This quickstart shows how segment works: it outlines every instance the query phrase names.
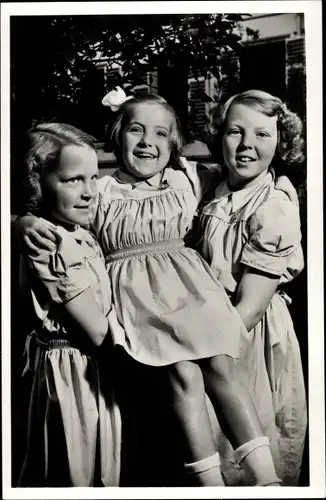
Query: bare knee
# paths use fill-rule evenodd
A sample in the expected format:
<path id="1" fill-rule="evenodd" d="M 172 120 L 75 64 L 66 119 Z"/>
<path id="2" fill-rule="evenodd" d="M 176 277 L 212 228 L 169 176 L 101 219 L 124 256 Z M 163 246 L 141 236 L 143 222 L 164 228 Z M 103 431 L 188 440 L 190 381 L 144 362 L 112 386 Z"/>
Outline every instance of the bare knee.
<path id="1" fill-rule="evenodd" d="M 223 355 L 218 355 L 203 362 L 202 367 L 205 378 L 205 382 L 207 380 L 211 381 L 215 383 L 226 385 L 233 384 L 238 382 L 238 374 L 232 357 L 222 354 Z"/>
<path id="2" fill-rule="evenodd" d="M 200 393 L 204 393 L 204 388 L 203 377 L 200 369 L 198 365 L 193 362 L 187 361 L 182 361 L 175 364 L 169 368 L 169 377 L 171 389 L 174 396 L 179 398 L 183 398 L 187 397 L 188 399 L 193 397 L 196 398 Z"/>

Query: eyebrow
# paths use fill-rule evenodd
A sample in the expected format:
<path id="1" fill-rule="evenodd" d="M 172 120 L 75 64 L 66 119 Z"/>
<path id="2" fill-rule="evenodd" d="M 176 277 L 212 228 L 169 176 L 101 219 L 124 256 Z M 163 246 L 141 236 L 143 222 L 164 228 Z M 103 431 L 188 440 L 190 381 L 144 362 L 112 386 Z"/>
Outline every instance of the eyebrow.
<path id="1" fill-rule="evenodd" d="M 129 126 L 134 125 L 138 125 L 142 127 L 144 127 L 144 126 L 141 122 L 135 121 L 131 121 L 129 124 Z M 160 128 L 158 129 L 163 129 L 167 131 L 169 131 L 169 128 L 168 128 L 163 125 L 155 125 L 156 130 L 157 129 Z"/>
<path id="2" fill-rule="evenodd" d="M 234 127 L 243 128 L 243 125 L 240 123 L 236 121 L 232 122 L 232 121 L 228 123 L 227 127 Z M 267 126 L 257 126 L 253 128 L 256 130 L 271 130 L 271 128 L 273 127 L 265 125 Z"/>

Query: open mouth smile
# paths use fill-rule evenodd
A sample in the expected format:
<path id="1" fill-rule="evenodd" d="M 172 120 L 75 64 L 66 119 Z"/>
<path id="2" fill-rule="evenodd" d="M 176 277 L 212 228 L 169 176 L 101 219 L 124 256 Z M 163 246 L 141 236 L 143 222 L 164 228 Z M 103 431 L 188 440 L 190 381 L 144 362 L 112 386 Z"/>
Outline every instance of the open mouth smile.
<path id="1" fill-rule="evenodd" d="M 138 158 L 143 159 L 156 159 L 157 157 L 157 156 L 151 153 L 141 152 L 135 152 L 134 155 L 135 156 Z"/>
<path id="2" fill-rule="evenodd" d="M 237 155 L 236 157 L 236 161 L 239 161 L 244 163 L 257 161 L 255 160 L 257 159 L 248 156 L 246 155 Z"/>

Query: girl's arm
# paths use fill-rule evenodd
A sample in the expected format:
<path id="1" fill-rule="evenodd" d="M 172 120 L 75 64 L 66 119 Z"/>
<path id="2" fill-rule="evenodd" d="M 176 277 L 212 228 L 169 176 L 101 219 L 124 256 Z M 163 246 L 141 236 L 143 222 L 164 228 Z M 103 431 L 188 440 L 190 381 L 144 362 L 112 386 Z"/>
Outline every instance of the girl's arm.
<path id="1" fill-rule="evenodd" d="M 14 216 L 12 216 L 11 220 L 14 230 L 18 237 L 23 248 L 25 247 L 28 252 L 32 252 L 37 255 L 40 251 L 45 250 L 52 251 L 57 243 L 57 239 L 56 226 L 47 220 L 29 213 L 22 216 L 14 218 Z M 98 231 L 98 223 L 95 217 L 97 213 L 97 201 L 93 203 L 91 219 L 92 228 L 95 232 Z"/>
<path id="2" fill-rule="evenodd" d="M 300 220 L 297 206 L 287 198 L 279 191 L 275 191 L 271 196 L 270 200 L 263 204 L 252 216 L 248 222 L 250 236 L 242 251 L 241 263 L 244 267 L 244 272 L 239 283 L 236 295 L 235 306 L 249 331 L 260 321 L 268 307 L 282 277 L 286 273 L 290 260 L 296 249 L 300 248 L 301 233 L 300 228 Z M 298 262 L 293 261 L 291 265 L 297 266 Z"/>
<path id="3" fill-rule="evenodd" d="M 263 317 L 277 288 L 280 278 L 281 277 L 270 274 L 264 273 L 253 268 L 246 267 L 237 290 L 235 302 L 235 307 L 240 315 L 248 331 L 255 327 Z"/>
<path id="4" fill-rule="evenodd" d="M 40 250 L 45 250 L 52 251 L 56 244 L 56 237 L 55 226 L 50 222 L 42 218 L 29 214 L 17 218 L 13 223 L 14 228 L 22 246 L 27 246 L 28 251 L 38 254 Z"/>
<path id="5" fill-rule="evenodd" d="M 90 288 L 88 288 L 63 305 L 64 313 L 64 320 L 67 326 L 77 330 L 85 334 L 94 346 L 99 347 L 103 343 L 108 331 L 108 319 L 99 309 Z"/>
<path id="6" fill-rule="evenodd" d="M 68 233 L 60 231 L 57 227 L 57 244 L 50 250 L 40 250 L 36 255 L 32 252 L 28 252 L 25 256 L 29 267 L 34 275 L 42 284 L 53 304 L 58 315 L 58 320 L 66 326 L 71 335 L 81 335 L 80 342 L 88 338 L 94 346 L 100 346 L 105 338 L 108 330 L 108 320 L 105 314 L 99 307 L 94 297 L 89 274 L 85 261 L 84 251 L 74 238 Z M 108 292 L 105 300 L 109 311 L 110 300 L 110 284 L 108 279 Z M 103 280 L 106 276 L 105 268 L 103 264 Z"/>

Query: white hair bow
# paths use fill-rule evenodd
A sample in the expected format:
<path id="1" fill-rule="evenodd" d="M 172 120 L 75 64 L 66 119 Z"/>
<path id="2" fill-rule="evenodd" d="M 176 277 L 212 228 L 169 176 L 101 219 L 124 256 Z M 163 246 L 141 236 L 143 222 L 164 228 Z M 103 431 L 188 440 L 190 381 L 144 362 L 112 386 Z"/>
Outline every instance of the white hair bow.
<path id="1" fill-rule="evenodd" d="M 106 94 L 102 100 L 102 104 L 111 108 L 111 110 L 115 112 L 119 110 L 120 106 L 126 101 L 132 98 L 132 96 L 126 96 L 125 92 L 124 91 L 121 87 L 118 86 Z"/>

